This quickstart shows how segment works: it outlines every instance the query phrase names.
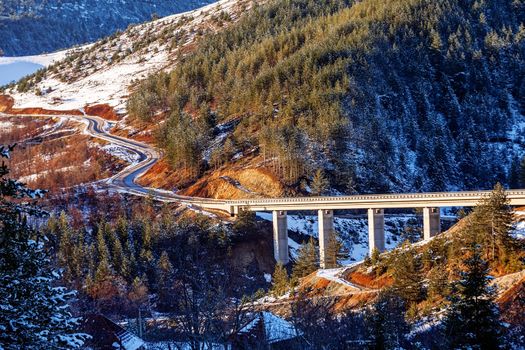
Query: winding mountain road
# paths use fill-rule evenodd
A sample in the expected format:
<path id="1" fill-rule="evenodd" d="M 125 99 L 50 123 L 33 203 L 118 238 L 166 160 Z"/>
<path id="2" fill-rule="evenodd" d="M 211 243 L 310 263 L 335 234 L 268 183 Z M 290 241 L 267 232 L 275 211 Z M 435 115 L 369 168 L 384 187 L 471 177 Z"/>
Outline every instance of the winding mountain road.
<path id="1" fill-rule="evenodd" d="M 168 191 L 151 188 L 146 188 L 136 183 L 137 179 L 147 172 L 162 156 L 162 152 L 151 146 L 144 143 L 118 136 L 109 133 L 110 126 L 108 121 L 102 118 L 85 114 L 81 115 L 64 114 L 60 115 L 34 114 L 14 114 L 0 113 L 0 117 L 26 117 L 30 118 L 45 117 L 55 117 L 68 119 L 86 124 L 85 132 L 91 136 L 114 144 L 138 156 L 138 162 L 131 164 L 115 175 L 102 181 L 117 191 L 142 196 L 146 196 L 151 195 L 157 200 L 165 202 L 177 202 L 189 205 L 193 205 L 207 209 L 211 209 L 224 210 L 227 205 L 226 201 L 182 196 L 176 194 Z"/>
<path id="2" fill-rule="evenodd" d="M 167 202 L 177 202 L 207 210 L 219 210 L 233 215 L 238 214 L 240 210 L 261 211 L 325 210 L 348 209 L 377 209 L 402 208 L 474 207 L 484 198 L 490 195 L 490 191 L 445 192 L 431 193 L 386 194 L 318 197 L 261 198 L 252 198 L 236 200 L 223 200 L 182 196 L 169 191 L 143 187 L 135 182 L 145 173 L 162 157 L 162 152 L 149 145 L 133 140 L 110 134 L 108 121 L 100 117 L 84 114 L 82 115 L 52 115 L 56 117 L 60 117 L 78 121 L 86 124 L 86 132 L 93 137 L 104 140 L 117 145 L 137 155 L 139 160 L 137 164 L 131 164 L 111 178 L 104 180 L 109 186 L 118 191 L 141 196 L 151 195 L 157 200 Z M 507 195 L 510 205 L 521 206 L 525 205 L 525 190 L 507 190 Z M 25 115 L 15 115 L 0 113 L 0 116 L 35 117 L 50 117 L 50 115 L 29 114 Z"/>

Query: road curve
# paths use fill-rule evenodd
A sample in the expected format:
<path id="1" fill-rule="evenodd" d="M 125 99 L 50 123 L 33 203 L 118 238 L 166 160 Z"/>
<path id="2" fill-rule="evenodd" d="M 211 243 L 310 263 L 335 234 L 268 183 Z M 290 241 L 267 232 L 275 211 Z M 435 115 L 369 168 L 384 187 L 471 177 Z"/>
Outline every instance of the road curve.
<path id="1" fill-rule="evenodd" d="M 141 196 L 151 195 L 156 200 L 167 202 L 178 202 L 208 210 L 219 210 L 233 215 L 238 214 L 240 210 L 261 211 L 327 210 L 348 209 L 426 208 L 437 207 L 470 207 L 475 206 L 482 200 L 490 195 L 490 191 L 451 192 L 429 193 L 385 194 L 320 197 L 268 198 L 230 200 L 221 200 L 204 198 L 181 196 L 169 191 L 143 187 L 136 183 L 137 179 L 149 170 L 161 157 L 162 153 L 153 147 L 143 143 L 108 133 L 108 122 L 101 117 L 85 115 L 54 115 L 54 117 L 61 117 L 79 121 L 87 125 L 86 132 L 92 136 L 118 145 L 138 155 L 139 159 L 138 163 L 130 165 L 114 176 L 104 181 L 115 190 Z M 525 189 L 506 190 L 510 206 L 525 206 Z M 11 115 L 15 116 L 40 117 L 52 117 L 49 115 Z M 0 116 L 9 114 L 0 113 Z"/>
<path id="2" fill-rule="evenodd" d="M 72 115 L 68 114 L 58 115 L 32 114 L 12 114 L 0 113 L 0 116 L 21 117 L 54 117 L 65 118 L 81 122 L 86 125 L 86 133 L 95 138 L 101 139 L 121 147 L 132 153 L 138 155 L 138 163 L 131 164 L 115 175 L 110 178 L 103 180 L 107 185 L 118 191 L 135 195 L 143 196 L 147 196 L 151 195 L 154 199 L 165 202 L 178 202 L 190 205 L 212 209 L 225 210 L 227 205 L 226 201 L 210 199 L 181 196 L 169 191 L 162 190 L 151 188 L 146 188 L 136 183 L 137 179 L 147 172 L 162 156 L 162 152 L 151 146 L 144 143 L 111 134 L 107 131 L 109 128 L 108 121 L 102 118 L 85 114 L 81 115 Z"/>

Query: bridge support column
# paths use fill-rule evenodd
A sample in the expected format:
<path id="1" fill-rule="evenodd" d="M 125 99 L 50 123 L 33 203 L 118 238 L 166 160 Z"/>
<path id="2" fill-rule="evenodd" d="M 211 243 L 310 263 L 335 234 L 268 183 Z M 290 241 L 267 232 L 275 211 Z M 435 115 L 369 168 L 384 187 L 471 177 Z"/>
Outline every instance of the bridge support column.
<path id="1" fill-rule="evenodd" d="M 273 228 L 274 254 L 275 260 L 279 263 L 285 265 L 289 263 L 288 240 L 287 215 L 287 211 L 273 211 Z"/>
<path id="2" fill-rule="evenodd" d="M 440 233 L 440 208 L 423 208 L 423 225 L 424 223 L 423 232 L 424 240 L 427 240 L 435 236 Z"/>
<path id="3" fill-rule="evenodd" d="M 324 269 L 327 267 L 327 251 L 331 237 L 334 232 L 334 219 L 333 210 L 318 210 L 318 233 L 319 231 L 320 267 Z"/>
<path id="4" fill-rule="evenodd" d="M 385 244 L 384 221 L 384 209 L 368 209 L 368 221 L 369 243 L 369 256 L 372 256 L 372 252 L 377 248 L 382 253 L 385 249 Z"/>

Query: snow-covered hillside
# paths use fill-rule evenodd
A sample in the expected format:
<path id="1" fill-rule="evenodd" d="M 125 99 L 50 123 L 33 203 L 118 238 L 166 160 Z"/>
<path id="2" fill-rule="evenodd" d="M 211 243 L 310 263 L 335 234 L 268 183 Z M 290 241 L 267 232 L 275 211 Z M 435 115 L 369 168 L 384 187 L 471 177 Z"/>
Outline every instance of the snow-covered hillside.
<path id="1" fill-rule="evenodd" d="M 124 32 L 69 53 L 66 58 L 50 66 L 39 82 L 39 77 L 28 78 L 26 86 L 8 89 L 7 92 L 15 98 L 15 107 L 41 107 L 65 110 L 81 108 L 88 104 L 108 103 L 123 113 L 130 86 L 152 73 L 172 68 L 176 64 L 178 56 L 187 54 L 198 39 L 204 33 L 218 30 L 236 20 L 254 2 L 246 0 L 223 0 L 196 10 L 167 17 L 130 28 Z M 41 59 L 33 58 L 36 62 Z"/>
<path id="2" fill-rule="evenodd" d="M 164 16 L 187 11 L 212 3 L 216 0 L 87 0 L 16 0 L 12 1 L 0 1 L 0 49 L 4 51 L 4 55 L 15 56 L 50 52 L 97 40 L 118 30 L 123 30 L 130 24 L 143 22 L 157 16 Z"/>

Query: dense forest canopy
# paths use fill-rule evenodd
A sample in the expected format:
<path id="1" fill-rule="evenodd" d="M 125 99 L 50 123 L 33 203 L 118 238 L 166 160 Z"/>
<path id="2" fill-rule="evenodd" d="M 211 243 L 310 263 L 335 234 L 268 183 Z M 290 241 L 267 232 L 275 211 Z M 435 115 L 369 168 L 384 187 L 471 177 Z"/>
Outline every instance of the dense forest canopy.
<path id="1" fill-rule="evenodd" d="M 228 29 L 202 38 L 195 52 L 186 56 L 174 71 L 153 76 L 144 81 L 131 97 L 128 105 L 131 116 L 147 122 L 159 111 L 168 111 L 167 122 L 158 128 L 158 142 L 166 151 L 173 167 L 191 167 L 197 173 L 207 166 L 203 154 L 215 132 L 217 124 L 240 118 L 233 132 L 226 140 L 237 152 L 256 148 L 268 165 L 289 186 L 298 187 L 301 182 L 309 182 L 319 168 L 324 169 L 332 187 L 345 192 L 430 191 L 489 188 L 498 180 L 513 187 L 520 186 L 519 165 L 523 153 L 522 140 L 516 129 L 523 117 L 525 90 L 525 3 L 520 0 L 447 0 L 438 2 L 427 0 L 366 0 L 358 2 L 339 0 L 279 0 L 257 7 Z M 219 163 L 230 162 L 232 157 L 223 157 Z"/>

